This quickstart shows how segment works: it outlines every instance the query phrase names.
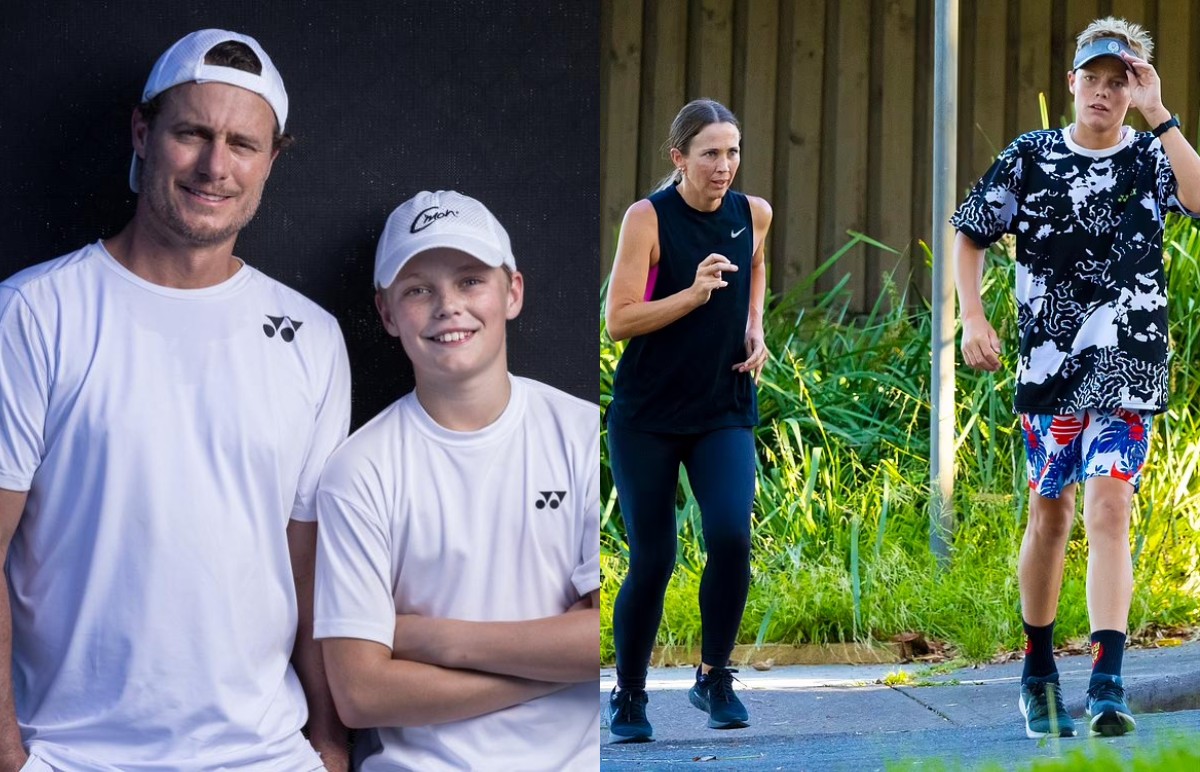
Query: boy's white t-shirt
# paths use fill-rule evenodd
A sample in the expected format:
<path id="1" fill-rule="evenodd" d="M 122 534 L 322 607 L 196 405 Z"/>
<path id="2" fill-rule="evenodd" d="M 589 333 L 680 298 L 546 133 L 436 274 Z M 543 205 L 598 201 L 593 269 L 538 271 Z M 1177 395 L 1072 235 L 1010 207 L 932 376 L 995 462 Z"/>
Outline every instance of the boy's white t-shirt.
<path id="1" fill-rule="evenodd" d="M 554 616 L 599 587 L 599 407 L 535 381 L 512 376 L 511 401 L 497 421 L 477 432 L 456 432 L 443 428 L 426 413 L 413 392 L 400 399 L 349 438 L 329 459 L 318 493 L 319 530 L 315 638 L 359 638 L 392 647 L 396 613 L 475 621 L 510 621 Z M 378 729 L 383 750 L 363 763 L 364 772 L 405 769 L 597 770 L 599 763 L 599 704 L 595 681 L 481 717 L 433 726 Z"/>
<path id="2" fill-rule="evenodd" d="M 315 487 L 327 455 L 345 437 L 349 422 L 349 368 L 338 322 L 315 304 L 246 264 L 220 285 L 198 290 L 169 289 L 140 280 L 97 243 L 0 281 L 0 488 L 29 492 L 26 508 L 11 544 L 6 565 L 12 611 L 14 696 L 23 742 L 40 762 L 70 772 L 206 772 L 217 769 L 290 772 L 323 768 L 300 731 L 306 720 L 305 696 L 290 662 L 298 615 L 286 531 L 289 519 L 315 520 Z"/>

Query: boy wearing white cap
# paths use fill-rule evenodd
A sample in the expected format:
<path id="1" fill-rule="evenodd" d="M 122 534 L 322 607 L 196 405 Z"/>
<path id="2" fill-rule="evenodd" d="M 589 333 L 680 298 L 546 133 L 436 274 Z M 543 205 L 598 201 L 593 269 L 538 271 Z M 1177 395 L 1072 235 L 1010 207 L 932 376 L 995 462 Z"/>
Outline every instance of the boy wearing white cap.
<path id="1" fill-rule="evenodd" d="M 543 384 L 507 373 L 506 325 L 523 307 L 523 283 L 504 229 L 481 203 L 456 192 L 422 192 L 391 213 L 376 252 L 376 304 L 386 330 L 400 340 L 413 366 L 417 387 L 355 433 L 335 452 L 322 476 L 318 497 L 320 525 L 315 626 L 340 716 L 349 726 L 378 728 L 378 747 L 368 750 L 362 771 L 443 769 L 595 770 L 599 763 L 599 476 L 599 408 Z"/>
<path id="2" fill-rule="evenodd" d="M 95 772 L 199 772 L 211 770 L 346 770 L 348 763 L 345 730 L 336 720 L 311 626 L 311 588 L 316 540 L 314 494 L 321 467 L 349 428 L 349 373 L 344 343 L 337 322 L 316 304 L 260 273 L 232 253 L 238 232 L 252 219 L 277 152 L 286 141 L 287 96 L 277 69 L 254 39 L 224 30 L 200 30 L 181 39 L 158 59 L 133 117 L 130 186 L 139 194 L 134 217 L 120 233 L 0 282 L 0 555 L 8 557 L 0 597 L 0 770 Z"/>
<path id="3" fill-rule="evenodd" d="M 1121 735 L 1136 727 L 1125 697 L 1120 671 L 1133 585 L 1129 533 L 1132 498 L 1139 485 L 1154 415 L 1166 410 L 1168 378 L 1167 300 L 1162 245 L 1164 217 L 1168 211 L 1197 217 L 1200 210 L 1200 159 L 1161 100 L 1159 75 L 1149 61 L 1153 43 L 1141 26 L 1105 17 L 1081 32 L 1069 80 L 1077 120 L 1066 128 L 1025 133 L 1006 148 L 951 219 L 956 228 L 955 255 L 964 362 L 975 369 L 998 370 L 1001 341 L 986 318 L 980 297 L 985 248 L 1007 232 L 1016 236 L 1016 288 L 1020 337 L 1015 403 L 1026 444 L 1030 513 L 1017 564 L 1026 651 L 1019 706 L 1029 737 L 1072 736 L 1076 731 L 1063 701 L 1053 654 L 1053 632 L 1078 484 L 1084 485 L 1083 519 L 1089 547 L 1087 590 L 1093 661 L 1086 706 L 1091 734 Z M 1137 133 L 1123 122 L 1131 104 L 1153 130 Z"/>

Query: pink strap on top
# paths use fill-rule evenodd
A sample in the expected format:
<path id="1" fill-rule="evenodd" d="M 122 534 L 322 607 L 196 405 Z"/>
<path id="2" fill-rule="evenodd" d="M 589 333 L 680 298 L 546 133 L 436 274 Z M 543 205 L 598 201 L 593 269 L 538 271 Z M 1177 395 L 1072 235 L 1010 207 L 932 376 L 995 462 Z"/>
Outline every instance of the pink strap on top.
<path id="1" fill-rule="evenodd" d="M 655 286 L 659 267 L 657 263 L 656 265 L 651 266 L 648 272 L 647 282 L 644 297 L 644 301 L 650 301 L 653 295 L 653 291 Z"/>

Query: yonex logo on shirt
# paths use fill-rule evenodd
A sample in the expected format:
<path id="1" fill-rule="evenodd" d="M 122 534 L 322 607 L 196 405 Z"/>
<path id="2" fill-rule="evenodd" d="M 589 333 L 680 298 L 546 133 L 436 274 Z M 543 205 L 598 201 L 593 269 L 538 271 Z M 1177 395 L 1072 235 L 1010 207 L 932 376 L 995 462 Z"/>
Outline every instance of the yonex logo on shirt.
<path id="1" fill-rule="evenodd" d="M 541 498 L 535 502 L 535 508 L 540 510 L 546 508 L 547 506 L 551 509 L 557 509 L 560 505 L 565 495 L 566 491 L 540 491 Z"/>
<path id="2" fill-rule="evenodd" d="M 277 332 L 281 339 L 286 342 L 292 342 L 296 333 L 303 323 L 292 319 L 286 316 L 277 316 L 266 315 L 270 323 L 263 325 L 263 330 L 267 338 L 274 338 Z"/>
<path id="3" fill-rule="evenodd" d="M 416 233 L 428 227 L 438 220 L 451 216 L 456 216 L 460 213 L 457 210 L 445 209 L 436 206 L 426 208 L 417 214 L 410 227 L 410 233 Z"/>

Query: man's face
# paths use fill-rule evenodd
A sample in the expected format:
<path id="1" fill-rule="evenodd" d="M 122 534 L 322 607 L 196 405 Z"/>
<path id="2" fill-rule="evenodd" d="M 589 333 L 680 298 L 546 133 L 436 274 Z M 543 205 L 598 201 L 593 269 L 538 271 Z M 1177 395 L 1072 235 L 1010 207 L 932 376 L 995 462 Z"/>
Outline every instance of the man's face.
<path id="1" fill-rule="evenodd" d="M 519 314 L 523 298 L 523 278 L 519 272 L 508 275 L 503 268 L 488 266 L 469 254 L 454 249 L 438 248 L 419 253 L 408 261 L 390 286 L 376 294 L 376 304 L 386 331 L 400 339 L 419 380 L 433 379 L 461 383 L 480 375 L 495 377 L 507 372 L 505 323 Z"/>
<path id="2" fill-rule="evenodd" d="M 1123 60 L 1110 56 L 1101 56 L 1069 74 L 1069 88 L 1074 97 L 1077 124 L 1097 134 L 1104 134 L 1117 130 L 1123 123 L 1131 101 L 1128 80 L 1128 70 Z"/>
<path id="3" fill-rule="evenodd" d="M 254 216 L 276 155 L 272 142 L 276 124 L 274 113 L 264 98 L 239 87 L 217 83 L 187 83 L 173 88 L 164 95 L 163 106 L 151 127 L 135 110 L 133 125 L 134 148 L 143 159 L 138 211 L 164 239 L 192 247 L 209 247 L 232 241 Z"/>

